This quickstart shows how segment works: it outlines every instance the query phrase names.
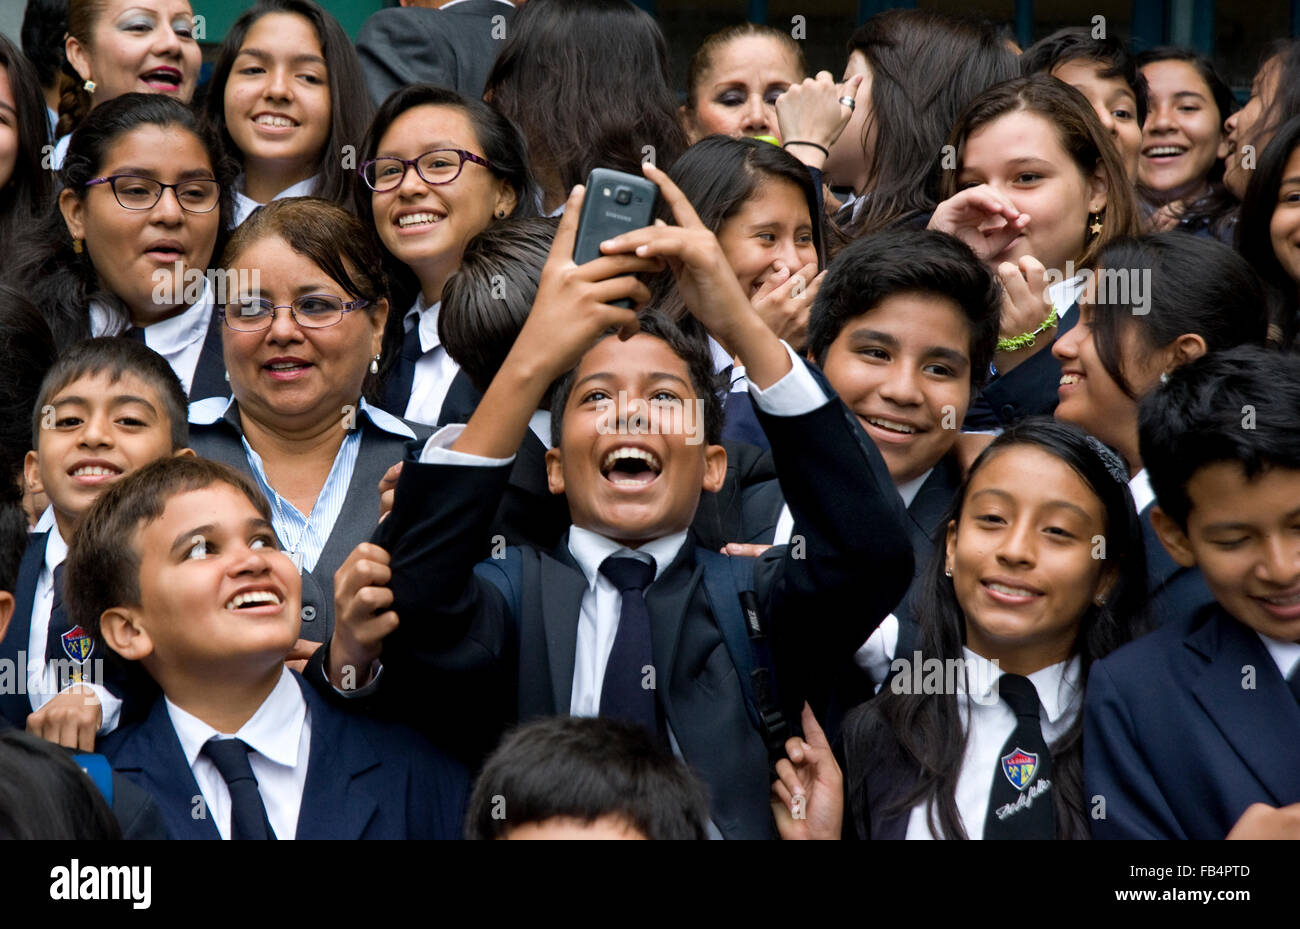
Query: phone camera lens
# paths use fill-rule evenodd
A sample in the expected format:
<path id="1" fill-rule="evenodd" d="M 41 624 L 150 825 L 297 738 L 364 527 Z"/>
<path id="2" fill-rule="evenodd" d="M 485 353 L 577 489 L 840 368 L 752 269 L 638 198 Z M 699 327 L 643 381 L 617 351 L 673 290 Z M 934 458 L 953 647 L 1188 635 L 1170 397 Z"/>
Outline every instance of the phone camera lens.
<path id="1" fill-rule="evenodd" d="M 617 187 L 615 195 L 616 203 L 620 205 L 626 205 L 630 203 L 632 198 L 632 193 L 630 189 L 626 187 Z"/>

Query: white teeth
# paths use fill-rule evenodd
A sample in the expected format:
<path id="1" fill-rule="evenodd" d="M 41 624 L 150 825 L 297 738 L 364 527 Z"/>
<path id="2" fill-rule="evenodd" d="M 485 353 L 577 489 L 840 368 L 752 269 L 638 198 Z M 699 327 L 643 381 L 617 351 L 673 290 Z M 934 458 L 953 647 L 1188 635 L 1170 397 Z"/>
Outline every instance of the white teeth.
<path id="1" fill-rule="evenodd" d="M 1058 382 L 1060 386 L 1077 384 L 1081 379 L 1079 375 L 1073 374 L 1063 374 Z"/>
<path id="2" fill-rule="evenodd" d="M 1011 596 L 1022 597 L 1029 597 L 1038 595 L 1035 592 L 1028 590 L 991 582 L 986 585 L 991 590 Z"/>
<path id="3" fill-rule="evenodd" d="M 259 604 L 263 603 L 277 605 L 281 603 L 280 599 L 273 591 L 253 591 L 239 594 L 226 604 L 226 610 L 234 610 L 249 604 Z"/>
<path id="4" fill-rule="evenodd" d="M 1300 593 L 1285 597 L 1277 597 L 1263 598 L 1267 603 L 1277 606 L 1291 606 L 1300 603 Z"/>
<path id="5" fill-rule="evenodd" d="M 255 121 L 258 124 L 272 127 L 287 128 L 297 124 L 293 121 L 286 117 L 265 114 L 257 117 Z"/>
<path id="6" fill-rule="evenodd" d="M 868 422 L 878 426 L 889 430 L 906 434 L 912 434 L 917 431 L 914 427 L 879 417 L 867 417 Z"/>
<path id="7" fill-rule="evenodd" d="M 403 228 L 414 225 L 431 224 L 438 222 L 439 218 L 434 214 L 430 212 L 423 212 L 404 215 L 399 218 L 397 224 Z"/>
<path id="8" fill-rule="evenodd" d="M 118 474 L 119 472 L 109 468 L 98 466 L 84 466 L 73 471 L 73 477 L 88 476 L 110 476 Z"/>
<path id="9" fill-rule="evenodd" d="M 628 447 L 615 449 L 609 452 L 604 460 L 602 469 L 607 473 L 618 459 L 631 458 L 645 461 L 653 471 L 658 472 L 662 469 L 656 456 L 649 452 L 641 449 Z M 641 481 L 615 480 L 614 483 L 628 483 L 639 484 Z"/>
<path id="10" fill-rule="evenodd" d="M 1178 146 L 1157 146 L 1149 149 L 1144 153 L 1149 157 L 1158 157 L 1179 155 L 1184 153 L 1187 150 Z"/>
<path id="11" fill-rule="evenodd" d="M 281 362 L 268 365 L 269 369 L 279 371 L 296 369 L 305 366 L 297 362 Z"/>

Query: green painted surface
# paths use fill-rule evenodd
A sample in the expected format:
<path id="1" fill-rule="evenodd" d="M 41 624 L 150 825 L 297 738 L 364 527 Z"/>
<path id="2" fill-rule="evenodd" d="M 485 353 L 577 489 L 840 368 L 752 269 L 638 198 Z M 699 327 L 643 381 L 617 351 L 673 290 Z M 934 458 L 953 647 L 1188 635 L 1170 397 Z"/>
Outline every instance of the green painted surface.
<path id="1" fill-rule="evenodd" d="M 218 44 L 239 15 L 252 4 L 250 0 L 191 0 L 194 13 L 205 17 L 205 29 L 204 44 Z M 354 39 L 366 18 L 388 4 L 381 0 L 324 0 L 323 4 L 340 22 L 350 37 Z"/>

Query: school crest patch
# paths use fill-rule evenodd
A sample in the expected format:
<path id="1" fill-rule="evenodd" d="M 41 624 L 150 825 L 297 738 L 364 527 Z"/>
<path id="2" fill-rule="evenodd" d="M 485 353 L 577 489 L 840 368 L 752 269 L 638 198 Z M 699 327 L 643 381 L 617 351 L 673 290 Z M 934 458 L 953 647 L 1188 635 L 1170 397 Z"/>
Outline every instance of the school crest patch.
<path id="1" fill-rule="evenodd" d="M 1018 790 L 1023 790 L 1032 780 L 1038 766 L 1038 754 L 1026 752 L 1018 748 L 1001 758 L 1002 770 L 1011 784 Z"/>
<path id="2" fill-rule="evenodd" d="M 90 658 L 94 648 L 94 640 L 78 624 L 61 636 L 62 648 L 71 660 L 79 664 L 83 663 Z"/>

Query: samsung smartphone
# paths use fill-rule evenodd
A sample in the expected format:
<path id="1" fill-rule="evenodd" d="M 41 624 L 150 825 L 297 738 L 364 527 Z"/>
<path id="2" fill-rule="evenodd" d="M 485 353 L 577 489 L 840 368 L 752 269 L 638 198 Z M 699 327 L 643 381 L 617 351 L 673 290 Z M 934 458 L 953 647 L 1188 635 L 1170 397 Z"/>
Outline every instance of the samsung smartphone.
<path id="1" fill-rule="evenodd" d="M 658 190 L 654 183 L 645 178 L 610 169 L 596 168 L 589 175 L 574 248 L 574 263 L 582 264 L 601 256 L 600 243 L 631 230 L 647 226 L 652 223 Z M 614 305 L 631 308 L 632 304 L 628 299 L 614 300 Z"/>

